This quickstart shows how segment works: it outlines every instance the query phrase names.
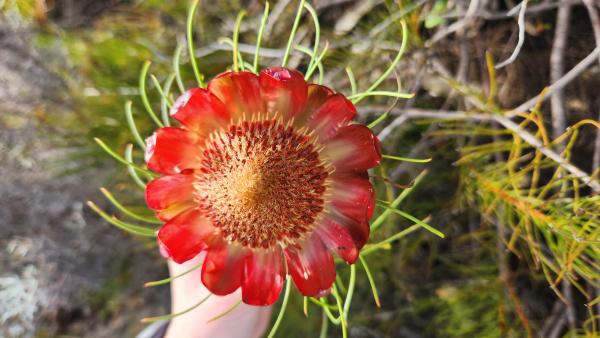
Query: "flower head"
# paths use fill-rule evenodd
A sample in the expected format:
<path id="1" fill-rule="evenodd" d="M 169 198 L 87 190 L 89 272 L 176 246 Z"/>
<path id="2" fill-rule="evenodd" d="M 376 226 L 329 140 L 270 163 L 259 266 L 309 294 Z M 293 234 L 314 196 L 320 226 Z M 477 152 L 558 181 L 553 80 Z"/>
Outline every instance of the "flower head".
<path id="1" fill-rule="evenodd" d="M 223 73 L 209 82 L 207 88 L 195 88 L 188 91 L 175 102 L 171 114 L 182 126 L 159 128 L 147 141 L 146 161 L 149 168 L 163 175 L 148 184 L 146 191 L 147 203 L 165 223 L 158 233 L 159 243 L 171 259 L 180 264 L 206 250 L 206 256 L 202 271 L 202 282 L 212 293 L 219 295 L 228 294 L 241 287 L 243 300 L 246 304 L 267 305 L 275 302 L 282 288 L 286 274 L 290 274 L 301 293 L 307 296 L 321 296 L 328 292 L 335 279 L 334 252 L 346 262 L 353 263 L 369 237 L 369 221 L 372 215 L 375 201 L 373 188 L 368 179 L 367 170 L 379 164 L 381 160 L 379 140 L 366 126 L 351 123 L 356 114 L 355 106 L 342 95 L 320 85 L 306 83 L 302 74 L 294 70 L 279 67 L 266 69 L 259 74 L 244 71 Z"/>

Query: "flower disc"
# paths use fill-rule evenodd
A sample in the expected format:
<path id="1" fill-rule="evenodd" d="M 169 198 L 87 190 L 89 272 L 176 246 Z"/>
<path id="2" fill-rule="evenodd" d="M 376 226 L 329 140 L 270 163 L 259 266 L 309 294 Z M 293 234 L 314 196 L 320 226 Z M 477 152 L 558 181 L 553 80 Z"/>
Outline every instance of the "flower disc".
<path id="1" fill-rule="evenodd" d="M 196 188 L 200 206 L 205 213 L 221 231 L 224 237 L 243 246 L 269 248 L 281 241 L 296 239 L 312 228 L 318 215 L 323 209 L 328 173 L 311 138 L 297 131 L 290 125 L 284 125 L 281 120 L 271 119 L 232 125 L 226 130 L 213 133 L 204 148 L 201 168 L 196 175 Z"/>

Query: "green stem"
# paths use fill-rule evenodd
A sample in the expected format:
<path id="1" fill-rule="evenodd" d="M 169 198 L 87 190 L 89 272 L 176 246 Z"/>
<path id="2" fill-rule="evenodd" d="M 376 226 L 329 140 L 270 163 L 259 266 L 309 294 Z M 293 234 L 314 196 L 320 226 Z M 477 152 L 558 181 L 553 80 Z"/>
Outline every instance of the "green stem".
<path id="1" fill-rule="evenodd" d="M 383 248 L 389 248 L 391 243 L 411 233 L 421 229 L 421 226 L 415 224 L 391 236 L 380 242 L 373 244 L 367 246 L 362 250 L 361 255 L 365 256 L 373 252 Z"/>
<path id="2" fill-rule="evenodd" d="M 149 171 L 140 167 L 139 167 L 132 163 L 126 160 L 111 149 L 100 139 L 98 138 L 94 138 L 95 142 L 112 157 L 123 164 L 132 167 L 136 170 L 146 174 L 152 175 L 153 174 Z"/>
<path id="3" fill-rule="evenodd" d="M 144 283 L 144 287 L 152 287 L 166 284 L 176 279 L 186 275 L 202 267 L 203 262 L 194 266 L 188 270 L 175 276 L 170 277 L 165 279 L 154 281 Z"/>
<path id="4" fill-rule="evenodd" d="M 422 159 L 418 159 L 402 157 L 389 155 L 382 155 L 383 158 L 401 161 L 416 163 L 426 163 L 431 162 L 432 158 Z"/>
<path id="5" fill-rule="evenodd" d="M 241 298 L 238 302 L 237 302 L 231 307 L 224 312 L 214 317 L 207 321 L 207 325 L 209 323 L 217 320 L 224 317 L 230 313 L 238 307 L 242 302 Z"/>
<path id="6" fill-rule="evenodd" d="M 370 270 L 366 261 L 362 256 L 362 255 L 363 254 L 359 255 L 359 259 L 364 269 L 367 276 L 368 281 L 370 285 L 374 300 L 378 308 L 381 308 L 381 305 L 378 293 L 375 282 Z"/>
<path id="7" fill-rule="evenodd" d="M 242 21 L 244 16 L 246 15 L 246 11 L 243 10 L 238 13 L 234 29 L 233 40 L 233 70 L 237 72 L 241 64 L 242 70 L 244 70 L 244 63 L 242 59 L 240 63 L 238 60 L 238 53 L 239 47 L 238 43 L 239 39 L 239 32 L 241 24 Z"/>
<path id="8" fill-rule="evenodd" d="M 316 299 L 312 297 L 308 297 L 308 300 L 314 304 L 319 306 L 321 307 L 325 306 L 329 308 L 331 310 L 335 310 L 336 308 L 336 306 L 330 305 L 327 303 L 323 302 L 323 300 L 321 299 Z"/>
<path id="9" fill-rule="evenodd" d="M 364 97 L 373 96 L 381 96 L 401 98 L 409 99 L 414 97 L 416 95 L 413 93 L 406 93 L 386 91 L 372 91 L 370 92 L 365 92 L 356 94 L 349 96 L 348 95 L 348 99 L 352 100 L 355 104 L 361 101 Z"/>
<path id="10" fill-rule="evenodd" d="M 166 126 L 170 126 L 170 119 L 169 108 L 173 106 L 173 102 L 170 96 L 170 92 L 172 84 L 175 78 L 175 73 L 172 73 L 165 82 L 165 88 L 164 86 L 165 96 L 161 100 L 161 115 L 163 122 Z"/>
<path id="11" fill-rule="evenodd" d="M 305 0 L 300 0 L 300 2 L 296 15 L 291 31 L 286 48 L 282 61 L 282 67 L 286 67 L 288 61 L 289 55 L 291 51 L 294 38 L 297 30 L 304 6 Z"/>
<path id="12" fill-rule="evenodd" d="M 335 287 L 335 283 L 332 287 L 333 295 L 336 301 L 340 315 L 340 319 L 342 328 L 342 334 L 343 338 L 347 338 L 347 326 L 345 317 L 343 311 L 342 301 L 336 286 Z"/>
<path id="13" fill-rule="evenodd" d="M 327 41 L 322 51 L 313 64 L 307 71 L 305 75 L 305 79 L 306 79 L 310 78 L 317 67 L 321 62 L 323 58 L 328 50 L 329 45 Z"/>
<path id="14" fill-rule="evenodd" d="M 423 170 L 416 178 L 412 186 L 403 190 L 399 195 L 390 205 L 390 209 L 396 208 L 412 191 L 421 181 L 427 174 L 427 170 Z M 386 209 L 383 213 L 378 216 L 371 224 L 371 231 L 373 231 L 382 225 L 385 220 L 391 215 L 393 214 L 393 211 Z"/>
<path id="15" fill-rule="evenodd" d="M 159 92 L 160 95 L 162 99 L 166 100 L 168 104 L 168 107 L 171 107 L 173 103 L 171 99 L 168 97 L 167 96 L 156 76 L 152 74 L 150 74 L 151 79 L 153 82 L 153 83 Z"/>
<path id="16" fill-rule="evenodd" d="M 406 22 L 403 20 L 401 20 L 400 23 L 402 27 L 402 39 L 401 46 L 398 53 L 386 71 L 370 86 L 366 92 L 367 93 L 374 91 L 389 75 L 394 69 L 401 59 L 408 45 L 408 30 Z M 355 104 L 361 101 L 365 96 L 358 98 Z"/>
<path id="17" fill-rule="evenodd" d="M 343 310 L 343 315 L 347 321 L 350 306 L 351 304 L 354 291 L 355 287 L 356 277 L 356 266 L 357 265 L 353 264 L 350 267 L 350 277 L 347 291 L 346 296 L 344 303 Z"/>
<path id="18" fill-rule="evenodd" d="M 187 41 L 188 52 L 191 64 L 199 87 L 205 87 L 203 77 L 200 72 L 198 67 L 196 58 L 195 53 L 193 39 L 193 25 L 194 17 L 200 0 L 194 0 L 188 14 L 186 25 Z"/>
<path id="19" fill-rule="evenodd" d="M 268 17 L 269 9 L 269 3 L 268 0 L 265 4 L 265 7 L 258 34 L 255 51 L 253 63 L 253 71 L 258 74 L 259 55 L 260 47 L 264 31 Z"/>
<path id="20" fill-rule="evenodd" d="M 151 64 L 151 61 L 146 61 L 144 64 L 140 73 L 139 82 L 139 89 L 142 101 L 145 108 L 147 112 L 154 122 L 160 127 L 164 126 L 158 118 L 151 105 L 147 95 L 146 86 L 146 80 L 149 68 Z"/>
<path id="21" fill-rule="evenodd" d="M 351 95 L 356 95 L 357 93 L 357 86 L 354 74 L 350 67 L 349 66 L 345 68 L 351 87 Z"/>
<path id="22" fill-rule="evenodd" d="M 309 49 L 303 46 L 299 45 L 295 46 L 293 48 L 308 55 L 312 58 L 313 56 L 313 52 Z M 319 81 L 318 79 L 319 84 L 321 84 L 323 79 L 324 73 L 323 65 L 320 61 L 317 65 L 317 68 L 319 72 Z M 305 74 L 305 80 L 309 81 L 309 79 Z"/>
<path id="23" fill-rule="evenodd" d="M 315 57 L 317 54 L 320 41 L 320 26 L 318 16 L 316 10 L 308 3 L 304 3 L 304 8 L 308 11 L 312 18 L 315 26 L 315 37 L 312 55 L 311 60 L 309 64 L 309 69 L 313 66 L 315 61 Z"/>
<path id="24" fill-rule="evenodd" d="M 132 112 L 132 101 L 127 101 L 125 104 L 125 113 L 127 122 L 134 139 L 141 149 L 145 150 L 146 149 L 146 145 L 139 132 L 135 123 Z"/>
<path id="25" fill-rule="evenodd" d="M 374 128 L 376 126 L 384 120 L 389 115 L 389 111 L 386 111 L 385 113 L 380 116 L 372 122 L 366 126 L 370 129 Z"/>
<path id="26" fill-rule="evenodd" d="M 322 322 L 320 332 L 319 338 L 327 338 L 327 334 L 329 321 L 328 322 L 327 315 L 325 309 L 323 309 L 322 314 Z"/>
<path id="27" fill-rule="evenodd" d="M 395 213 L 407 219 L 424 228 L 437 236 L 441 238 L 445 238 L 445 234 L 434 228 L 426 223 L 411 215 L 403 211 L 393 208 L 391 208 L 383 204 L 379 203 L 377 203 L 377 205 L 387 210 L 391 210 L 391 212 Z"/>
<path id="28" fill-rule="evenodd" d="M 140 178 L 135 169 L 133 166 L 128 164 L 127 166 L 128 172 L 129 174 L 137 185 L 141 188 L 145 190 L 146 186 L 146 183 Z M 132 163 L 133 162 L 132 157 L 133 145 L 129 143 L 126 147 L 125 152 L 125 158 L 128 163 Z"/>
<path id="29" fill-rule="evenodd" d="M 181 94 L 185 93 L 185 86 L 184 86 L 181 74 L 180 67 L 180 59 L 182 51 L 184 47 L 183 45 L 178 44 L 176 48 L 175 52 L 173 56 L 173 68 L 175 72 L 175 76 L 177 85 Z"/>
<path id="30" fill-rule="evenodd" d="M 279 313 L 276 320 L 267 337 L 269 338 L 273 338 L 275 335 L 277 330 L 283 319 L 287 306 L 289 298 L 291 287 L 290 288 L 291 283 L 291 279 L 288 275 L 286 282 L 284 296 Z"/>
<path id="31" fill-rule="evenodd" d="M 326 300 L 326 298 L 321 298 L 317 303 L 317 305 L 321 306 L 321 308 L 325 311 L 327 316 L 331 322 L 335 325 L 340 325 L 341 321 L 341 315 L 337 317 L 334 316 L 331 311 L 332 309 L 335 310 L 337 309 L 337 306 L 333 306 L 329 304 Z"/>
<path id="32" fill-rule="evenodd" d="M 235 43 L 231 38 L 227 37 L 222 37 L 218 39 L 218 43 L 223 44 L 221 43 L 225 43 L 231 46 L 232 50 L 235 50 Z M 243 58 L 241 52 L 238 50 L 236 53 L 238 57 L 238 64 L 246 64 L 243 60 Z"/>
<path id="33" fill-rule="evenodd" d="M 113 216 L 112 217 L 98 207 L 94 202 L 88 201 L 87 204 L 90 208 L 105 220 L 111 224 L 121 229 L 132 234 L 147 237 L 155 237 L 156 230 L 145 227 L 139 226 L 132 224 L 127 223 L 119 220 Z"/>
<path id="34" fill-rule="evenodd" d="M 178 313 L 165 315 L 161 316 L 151 317 L 147 317 L 142 319 L 141 322 L 144 323 L 159 321 L 164 320 L 169 320 L 178 316 L 182 315 L 191 311 L 203 304 L 206 300 L 207 300 L 213 295 L 209 293 L 208 295 L 199 302 L 191 307 Z"/>
<path id="35" fill-rule="evenodd" d="M 119 210 L 125 214 L 137 220 L 154 224 L 160 224 L 164 223 L 155 218 L 151 218 L 140 215 L 130 210 L 123 205 L 115 198 L 113 194 L 109 192 L 106 188 L 103 187 L 99 189 L 103 195 Z"/>
<path id="36" fill-rule="evenodd" d="M 306 317 L 308 317 L 308 298 L 309 297 L 305 296 L 303 298 L 303 312 Z"/>
<path id="37" fill-rule="evenodd" d="M 342 294 L 346 294 L 347 291 L 343 283 L 339 274 L 336 274 L 336 277 L 335 282 L 337 285 L 341 293 Z"/>

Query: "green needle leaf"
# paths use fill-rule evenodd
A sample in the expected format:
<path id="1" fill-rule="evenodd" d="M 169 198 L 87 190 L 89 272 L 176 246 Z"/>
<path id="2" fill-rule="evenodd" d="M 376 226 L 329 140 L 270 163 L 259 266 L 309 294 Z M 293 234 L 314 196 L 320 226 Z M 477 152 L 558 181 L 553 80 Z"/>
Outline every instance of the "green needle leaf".
<path id="1" fill-rule="evenodd" d="M 178 44 L 176 48 L 174 53 L 172 62 L 173 64 L 173 68 L 175 72 L 175 76 L 177 85 L 181 94 L 185 93 L 185 86 L 184 86 L 181 74 L 180 67 L 180 59 L 182 51 L 184 47 L 183 45 Z"/>
<path id="2" fill-rule="evenodd" d="M 186 275 L 200 268 L 201 268 L 203 263 L 199 263 L 188 270 L 181 273 L 175 276 L 170 277 L 165 279 L 154 281 L 144 283 L 144 287 L 152 287 L 166 284 L 176 279 Z"/>
<path id="3" fill-rule="evenodd" d="M 132 234 L 147 237 L 156 237 L 156 230 L 149 228 L 128 223 L 119 220 L 113 216 L 109 215 L 101 209 L 94 203 L 88 200 L 87 204 L 91 209 L 108 222 L 113 225 L 123 230 Z"/>
<path id="4" fill-rule="evenodd" d="M 403 190 L 399 195 L 390 205 L 390 209 L 393 209 L 397 207 L 412 191 L 422 180 L 427 174 L 427 170 L 424 170 L 416 177 L 412 186 Z M 380 227 L 387 218 L 388 217 L 393 214 L 393 211 L 386 209 L 371 223 L 371 231 L 372 231 Z"/>
<path id="5" fill-rule="evenodd" d="M 416 95 L 413 93 L 407 93 L 387 91 L 373 91 L 369 92 L 365 92 L 352 95 L 348 96 L 348 98 L 356 104 L 364 98 L 368 96 L 381 96 L 401 98 L 409 99 L 414 97 Z"/>
<path id="6" fill-rule="evenodd" d="M 165 81 L 164 91 L 164 95 L 161 100 L 161 117 L 165 126 L 170 126 L 170 119 L 169 121 L 170 115 L 169 108 L 173 106 L 173 101 L 170 95 L 171 87 L 175 78 L 176 74 L 172 73 Z"/>
<path id="7" fill-rule="evenodd" d="M 382 155 L 383 158 L 401 161 L 416 163 L 426 163 L 431 162 L 432 158 L 422 159 L 418 159 L 402 157 L 389 155 Z"/>
<path id="8" fill-rule="evenodd" d="M 310 69 L 314 65 L 315 59 L 315 57 L 317 54 L 320 41 L 320 26 L 318 16 L 316 10 L 308 3 L 304 3 L 304 6 L 311 16 L 312 17 L 315 28 L 315 37 L 312 55 L 308 68 Z"/>
<path id="9" fill-rule="evenodd" d="M 289 37 L 285 52 L 284 53 L 282 61 L 282 67 L 286 67 L 290 52 L 291 52 L 293 41 L 297 30 L 304 6 L 305 0 L 300 0 L 300 2 L 296 15 Z"/>
<path id="10" fill-rule="evenodd" d="M 135 169 L 136 170 L 149 175 L 154 175 L 149 171 L 143 168 L 139 167 L 123 158 L 107 146 L 102 140 L 98 138 L 94 138 L 95 142 L 112 157 L 118 161 L 122 163 Z"/>
<path id="11" fill-rule="evenodd" d="M 408 28 L 406 22 L 403 20 L 399 20 L 402 27 L 402 40 L 400 48 L 395 58 L 389 66 L 387 70 L 372 84 L 364 94 L 373 92 L 390 74 L 395 68 L 401 59 L 408 45 Z M 365 97 L 369 95 L 365 95 L 356 98 L 355 105 Z"/>
<path id="12" fill-rule="evenodd" d="M 259 70 L 258 68 L 260 47 L 264 31 L 268 17 L 269 9 L 269 3 L 268 0 L 265 4 L 265 7 L 258 34 L 256 45 L 254 58 L 253 65 L 253 71 L 257 74 Z"/>
<path id="13" fill-rule="evenodd" d="M 346 318 L 345 320 L 342 304 L 341 297 L 337 289 L 337 288 L 334 283 L 332 287 L 332 293 L 336 301 L 340 315 L 340 319 L 342 328 L 342 336 L 343 338 L 347 338 L 347 329 Z"/>
<path id="14" fill-rule="evenodd" d="M 359 257 L 361 263 L 364 269 L 372 291 L 373 297 L 377 307 L 381 309 L 381 305 L 376 285 L 375 284 L 374 279 L 366 261 L 362 256 L 362 253 Z"/>
<path id="15" fill-rule="evenodd" d="M 146 149 L 146 145 L 144 141 L 140 135 L 134 120 L 132 112 L 132 102 L 128 100 L 125 104 L 125 113 L 127 122 L 134 139 L 141 149 L 145 150 Z"/>
<path id="16" fill-rule="evenodd" d="M 135 168 L 131 165 L 127 165 L 128 172 L 129 174 L 137 185 L 141 188 L 145 190 L 146 186 L 146 183 L 141 179 L 137 173 Z M 133 145 L 129 143 L 126 147 L 125 152 L 125 159 L 128 163 L 132 163 L 133 161 L 132 157 Z"/>
<path id="17" fill-rule="evenodd" d="M 357 93 L 357 86 L 354 74 L 350 67 L 349 66 L 345 68 L 351 87 L 351 95 L 356 95 Z"/>
<path id="18" fill-rule="evenodd" d="M 238 302 L 237 302 L 231 307 L 224 312 L 214 317 L 207 321 L 207 325 L 209 323 L 217 320 L 224 317 L 230 313 L 238 307 L 242 302 L 241 298 Z"/>
<path id="19" fill-rule="evenodd" d="M 273 338 L 275 335 L 279 326 L 280 325 L 285 313 L 287 306 L 289 298 L 291 287 L 290 288 L 291 280 L 291 279 L 288 275 L 286 282 L 284 296 L 279 313 L 276 320 L 267 337 L 269 338 Z"/>
<path id="20" fill-rule="evenodd" d="M 233 38 L 233 69 L 234 71 L 238 71 L 241 65 L 242 70 L 244 70 L 244 64 L 243 60 L 239 60 L 242 62 L 239 62 L 238 58 L 239 45 L 238 43 L 240 26 L 244 16 L 246 15 L 246 11 L 242 10 L 243 11 L 240 11 L 236 19 Z"/>
<path id="21" fill-rule="evenodd" d="M 198 67 L 196 58 L 195 53 L 193 39 L 193 24 L 195 13 L 199 4 L 199 0 L 194 0 L 194 1 L 189 11 L 186 24 L 187 42 L 188 52 L 191 64 L 199 87 L 205 87 L 203 75 L 200 72 Z"/>
<path id="22" fill-rule="evenodd" d="M 140 73 L 139 82 L 139 89 L 140 95 L 142 99 L 143 104 L 147 112 L 154 122 L 160 127 L 164 126 L 155 113 L 153 109 L 147 96 L 146 85 L 146 80 L 149 68 L 151 64 L 151 61 L 146 61 L 144 64 Z"/>
<path id="23" fill-rule="evenodd" d="M 109 192 L 106 188 L 103 187 L 99 189 L 105 197 L 119 210 L 125 214 L 137 220 L 154 224 L 160 224 L 164 223 L 155 218 L 147 217 L 138 214 L 132 211 L 124 206 L 115 198 L 113 194 Z"/>
<path id="24" fill-rule="evenodd" d="M 441 238 L 445 238 L 445 234 L 434 228 L 426 223 L 411 215 L 403 211 L 393 208 L 391 208 L 383 204 L 379 203 L 377 203 L 377 205 L 385 209 L 402 216 L 410 220 L 416 224 L 426 229 L 437 236 Z"/>
<path id="25" fill-rule="evenodd" d="M 210 292 L 208 295 L 199 302 L 191 307 L 178 313 L 165 315 L 162 316 L 150 317 L 143 318 L 141 321 L 143 323 L 154 322 L 164 320 L 169 320 L 178 316 L 180 316 L 193 310 L 201 305 L 213 295 Z"/>

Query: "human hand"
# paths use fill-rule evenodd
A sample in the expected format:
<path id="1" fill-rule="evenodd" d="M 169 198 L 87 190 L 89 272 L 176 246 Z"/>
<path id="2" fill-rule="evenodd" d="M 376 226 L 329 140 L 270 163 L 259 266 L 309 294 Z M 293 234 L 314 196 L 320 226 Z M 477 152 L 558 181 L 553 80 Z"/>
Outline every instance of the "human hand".
<path id="1" fill-rule="evenodd" d="M 223 317 L 212 321 L 211 320 L 230 309 L 241 300 L 241 290 L 225 296 L 212 295 L 201 305 L 189 312 L 173 318 L 169 325 L 165 338 L 246 338 L 259 338 L 264 334 L 270 319 L 272 308 L 267 306 L 252 306 L 242 303 Z M 179 313 L 196 305 L 210 293 L 201 282 L 201 268 L 171 281 L 171 305 L 172 313 Z M 182 264 L 177 264 L 169 259 L 168 263 L 170 275 L 174 276 L 182 273 L 199 264 L 203 261 L 205 254 L 203 253 L 193 259 Z"/>

